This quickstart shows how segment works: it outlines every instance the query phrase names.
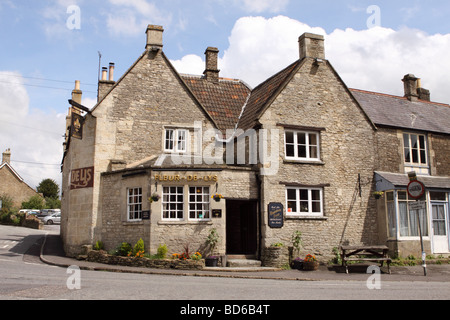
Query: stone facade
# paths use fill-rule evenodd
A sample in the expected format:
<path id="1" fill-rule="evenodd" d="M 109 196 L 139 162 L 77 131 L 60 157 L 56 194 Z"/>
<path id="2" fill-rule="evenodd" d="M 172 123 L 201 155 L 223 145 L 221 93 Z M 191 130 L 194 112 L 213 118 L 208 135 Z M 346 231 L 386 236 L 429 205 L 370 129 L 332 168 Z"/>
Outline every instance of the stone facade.
<path id="1" fill-rule="evenodd" d="M 28 201 L 31 197 L 36 196 L 42 196 L 28 185 L 24 181 L 19 175 L 13 168 L 10 164 L 11 154 L 10 150 L 7 150 L 3 153 L 2 162 L 0 165 L 0 195 L 7 195 L 13 199 L 13 203 L 16 208 L 21 208 L 23 202 Z"/>
<path id="2" fill-rule="evenodd" d="M 218 49 L 210 47 L 206 50 L 206 65 L 204 77 L 179 75 L 162 50 L 162 27 L 148 26 L 146 50 L 117 82 L 104 75 L 99 84 L 98 104 L 84 116 L 83 139 L 68 138 L 65 145 L 63 174 L 62 221 L 61 232 L 68 255 L 78 255 L 82 246 L 101 240 L 109 251 L 123 242 L 135 243 L 142 238 L 149 253 L 154 254 L 160 245 L 167 245 L 170 253 L 182 253 L 187 247 L 192 252 L 199 251 L 204 255 L 244 255 L 264 259 L 273 244 L 283 243 L 286 252 L 294 232 L 301 231 L 304 245 L 299 255 L 314 254 L 324 263 L 334 256 L 333 249 L 343 244 L 370 245 L 388 243 L 386 203 L 372 197 L 378 186 L 376 171 L 405 173 L 402 142 L 404 128 L 378 124 L 365 94 L 349 90 L 325 56 L 324 37 L 305 33 L 299 40 L 300 59 L 252 90 L 240 81 L 220 78 L 217 66 Z M 448 133 L 427 134 L 432 175 L 448 176 Z M 217 231 L 219 240 L 213 253 L 205 240 L 213 229 Z M 87 177 L 87 170 L 92 170 L 92 179 L 81 188 L 72 184 L 79 175 Z M 78 91 L 73 93 L 73 100 L 82 101 Z M 281 214 L 272 211 L 273 206 L 281 205 Z M 219 193 L 223 198 L 216 202 L 210 198 Z M 402 239 L 396 239 L 395 244 L 401 246 Z M 238 141 L 246 141 L 243 150 Z"/>

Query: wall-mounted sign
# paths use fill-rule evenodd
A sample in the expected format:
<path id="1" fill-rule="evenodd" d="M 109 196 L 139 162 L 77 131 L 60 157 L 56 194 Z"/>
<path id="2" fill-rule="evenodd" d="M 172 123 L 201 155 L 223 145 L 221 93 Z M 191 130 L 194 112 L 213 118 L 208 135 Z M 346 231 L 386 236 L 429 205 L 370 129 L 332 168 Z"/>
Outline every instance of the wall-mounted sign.
<path id="1" fill-rule="evenodd" d="M 222 210 L 220 209 L 213 209 L 212 212 L 212 218 L 221 218 L 222 216 Z"/>
<path id="2" fill-rule="evenodd" d="M 150 220 L 150 211 L 142 211 L 142 220 Z"/>
<path id="3" fill-rule="evenodd" d="M 198 182 L 218 182 L 218 176 L 216 175 L 203 175 L 205 176 L 197 175 L 165 175 L 155 174 L 154 179 L 158 182 Z"/>
<path id="4" fill-rule="evenodd" d="M 70 190 L 88 188 L 92 188 L 94 183 L 94 167 L 90 167 L 88 168 L 84 168 L 72 170 L 71 175 Z"/>
<path id="5" fill-rule="evenodd" d="M 284 209 L 283 204 L 279 203 L 270 203 L 268 206 L 268 219 L 269 227 L 274 228 L 282 228 L 284 224 Z"/>

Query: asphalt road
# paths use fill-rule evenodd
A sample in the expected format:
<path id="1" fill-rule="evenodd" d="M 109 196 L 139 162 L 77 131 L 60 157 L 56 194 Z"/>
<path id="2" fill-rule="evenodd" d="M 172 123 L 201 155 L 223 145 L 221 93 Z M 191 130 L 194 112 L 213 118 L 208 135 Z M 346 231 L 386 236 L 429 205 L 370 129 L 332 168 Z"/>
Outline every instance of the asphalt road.
<path id="1" fill-rule="evenodd" d="M 160 301 L 173 300 L 180 302 L 170 312 L 182 312 L 182 306 L 189 301 L 197 300 L 232 301 L 250 300 L 263 302 L 273 300 L 433 300 L 446 300 L 450 298 L 450 284 L 445 282 L 402 282 L 382 281 L 380 290 L 369 290 L 366 281 L 300 281 L 244 279 L 155 275 L 116 273 L 89 271 L 69 270 L 44 264 L 38 258 L 41 243 L 46 232 L 58 232 L 58 228 L 54 226 L 41 231 L 19 228 L 0 226 L 0 300 L 34 300 L 38 299 L 63 300 L 156 300 Z"/>

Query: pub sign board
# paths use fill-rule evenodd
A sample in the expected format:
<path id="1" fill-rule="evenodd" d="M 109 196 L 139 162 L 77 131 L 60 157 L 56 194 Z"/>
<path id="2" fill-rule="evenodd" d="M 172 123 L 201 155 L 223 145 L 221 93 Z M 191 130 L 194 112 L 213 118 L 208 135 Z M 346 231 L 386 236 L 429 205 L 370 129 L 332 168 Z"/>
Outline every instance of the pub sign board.
<path id="1" fill-rule="evenodd" d="M 284 208 L 283 204 L 279 203 L 270 203 L 268 206 L 268 219 L 269 227 L 274 228 L 282 228 L 284 224 Z"/>
<path id="2" fill-rule="evenodd" d="M 84 168 L 72 170 L 71 173 L 70 188 L 71 190 L 88 188 L 92 188 L 94 184 L 94 167 L 87 167 L 89 168 Z"/>

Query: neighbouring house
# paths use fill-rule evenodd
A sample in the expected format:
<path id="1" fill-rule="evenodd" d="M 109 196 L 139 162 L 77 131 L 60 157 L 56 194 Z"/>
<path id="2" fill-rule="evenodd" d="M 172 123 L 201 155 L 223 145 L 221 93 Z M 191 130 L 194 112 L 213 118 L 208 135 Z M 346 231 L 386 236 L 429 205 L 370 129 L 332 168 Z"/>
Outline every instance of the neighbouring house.
<path id="1" fill-rule="evenodd" d="M 9 148 L 6 151 L 2 153 L 2 161 L 0 167 L 0 195 L 6 195 L 13 199 L 14 207 L 21 208 L 23 202 L 28 201 L 31 197 L 36 196 L 42 196 L 34 190 L 36 189 L 31 188 L 11 165 L 11 152 Z"/>
<path id="2" fill-rule="evenodd" d="M 148 251 L 154 254 L 159 246 L 165 244 L 171 253 L 181 253 L 185 247 L 207 253 L 206 238 L 212 229 L 217 229 L 220 238 L 215 255 L 243 255 L 261 259 L 266 248 L 276 243 L 291 245 L 291 237 L 297 230 L 302 233 L 305 254 L 314 253 L 323 261 L 333 256 L 333 249 L 343 244 L 388 244 L 392 254 L 417 254 L 419 240 L 413 222 L 406 220 L 409 213 L 404 196 L 409 171 L 414 170 L 427 186 L 428 209 L 421 215 L 428 231 L 428 252 L 448 253 L 449 202 L 450 184 L 450 106 L 429 102 L 429 93 L 411 80 L 413 75 L 405 77 L 406 98 L 391 96 L 348 88 L 326 57 L 323 36 L 306 33 L 299 38 L 299 59 L 256 87 L 251 89 L 243 80 L 220 78 L 217 48 L 207 47 L 205 54 L 206 65 L 203 76 L 179 74 L 163 51 L 163 27 L 148 25 L 145 51 L 118 81 L 114 80 L 114 63 L 103 69 L 99 84 L 97 105 L 90 110 L 82 106 L 80 84 L 76 82 L 67 119 L 67 138 L 64 144 L 61 233 L 67 255 L 80 254 L 82 246 L 101 240 L 108 250 L 123 242 L 133 243 L 142 238 Z M 386 191 L 379 200 L 374 195 L 374 191 Z M 432 246 L 440 240 L 440 248 Z"/>

